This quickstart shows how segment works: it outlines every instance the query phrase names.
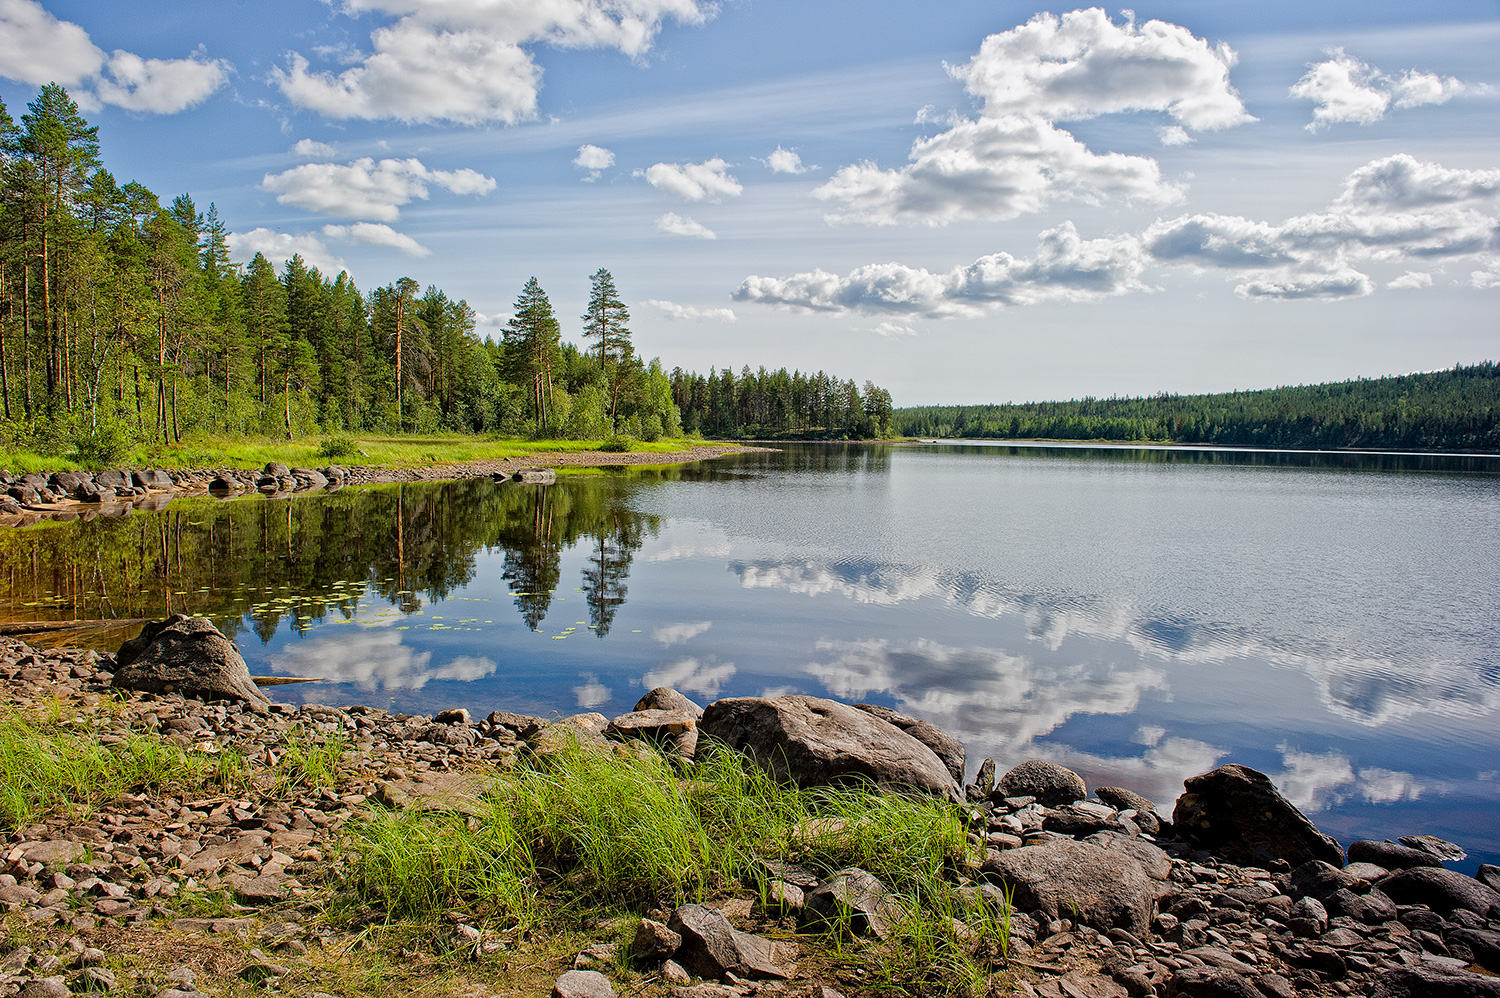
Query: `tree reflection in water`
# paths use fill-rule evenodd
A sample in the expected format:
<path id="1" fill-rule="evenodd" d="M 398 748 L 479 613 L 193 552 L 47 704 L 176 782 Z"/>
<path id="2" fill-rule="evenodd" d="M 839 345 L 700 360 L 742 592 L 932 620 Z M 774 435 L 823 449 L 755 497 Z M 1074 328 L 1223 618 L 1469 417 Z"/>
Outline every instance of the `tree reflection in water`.
<path id="1" fill-rule="evenodd" d="M 505 577 L 521 617 L 532 631 L 539 627 L 561 582 L 563 553 L 587 541 L 593 549 L 580 581 L 596 633 L 603 638 L 624 598 L 633 555 L 659 530 L 659 518 L 634 512 L 627 502 L 632 491 L 649 480 L 677 477 L 675 469 L 649 469 L 635 474 L 570 476 L 551 486 L 471 481 L 381 486 L 290 498 L 180 499 L 158 512 L 142 512 L 122 518 L 51 522 L 0 532 L 0 612 L 10 621 L 132 620 L 179 612 L 208 616 L 231 638 L 250 631 L 267 643 L 284 624 L 298 633 L 334 614 L 350 619 L 373 598 L 409 614 L 474 581 L 479 554 L 503 551 Z M 91 632 L 85 642 L 111 651 L 136 624 Z"/>

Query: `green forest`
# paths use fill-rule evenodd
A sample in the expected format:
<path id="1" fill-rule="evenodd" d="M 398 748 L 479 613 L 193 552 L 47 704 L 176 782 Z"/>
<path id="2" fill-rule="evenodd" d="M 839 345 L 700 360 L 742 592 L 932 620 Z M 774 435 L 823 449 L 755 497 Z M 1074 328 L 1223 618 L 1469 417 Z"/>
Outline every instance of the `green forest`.
<path id="1" fill-rule="evenodd" d="M 1435 372 L 1312 385 L 1201 395 L 1162 394 L 1135 398 L 1087 398 L 1061 402 L 900 408 L 892 414 L 892 430 L 899 435 L 919 437 L 1140 441 L 1315 449 L 1361 448 L 1460 451 L 1500 451 L 1500 367 L 1489 361 Z"/>
<path id="2" fill-rule="evenodd" d="M 606 268 L 591 275 L 587 313 L 580 318 L 581 347 L 565 341 L 547 293 L 533 277 L 519 292 L 512 317 L 496 340 L 477 335 L 474 311 L 464 299 L 405 277 L 363 292 L 346 273 L 326 276 L 297 256 L 278 263 L 258 254 L 245 265 L 230 262 L 229 228 L 212 203 L 201 211 L 188 193 L 166 202 L 138 181 L 121 183 L 103 165 L 99 135 L 63 87 L 45 85 L 17 122 L 0 103 L 0 445 L 103 462 L 135 442 L 181 443 L 185 434 L 303 438 L 311 434 L 450 431 L 544 438 L 600 439 L 617 433 L 648 441 L 696 432 L 718 435 L 878 436 L 888 431 L 890 393 L 827 375 L 672 372 L 634 353 L 630 311 Z"/>

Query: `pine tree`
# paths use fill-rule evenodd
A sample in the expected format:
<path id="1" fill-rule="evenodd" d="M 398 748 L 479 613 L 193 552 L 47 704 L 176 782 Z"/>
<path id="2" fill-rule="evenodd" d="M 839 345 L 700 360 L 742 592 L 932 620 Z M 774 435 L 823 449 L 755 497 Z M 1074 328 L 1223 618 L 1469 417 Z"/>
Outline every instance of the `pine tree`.
<path id="1" fill-rule="evenodd" d="M 552 390 L 552 377 L 559 355 L 560 328 L 547 295 L 534 276 L 528 280 L 515 304 L 515 311 L 503 334 L 506 347 L 507 373 L 514 383 L 529 386 L 529 403 L 538 433 L 545 429 Z"/>
<path id="2" fill-rule="evenodd" d="M 617 293 L 611 272 L 602 268 L 591 276 L 591 290 L 587 313 L 583 316 L 585 337 L 599 340 L 600 371 L 604 374 L 610 397 L 610 418 L 613 425 L 617 416 L 621 382 L 621 367 L 634 356 L 628 324 L 631 315 Z"/>

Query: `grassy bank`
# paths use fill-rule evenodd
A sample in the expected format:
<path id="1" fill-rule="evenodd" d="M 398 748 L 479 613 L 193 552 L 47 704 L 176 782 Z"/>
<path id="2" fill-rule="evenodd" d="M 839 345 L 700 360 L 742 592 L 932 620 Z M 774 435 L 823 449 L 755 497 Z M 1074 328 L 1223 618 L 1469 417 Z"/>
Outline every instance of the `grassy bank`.
<path id="1" fill-rule="evenodd" d="M 270 461 L 312 467 L 332 463 L 410 468 L 522 457 L 534 454 L 594 452 L 605 449 L 606 441 L 475 437 L 461 434 L 327 435 L 291 441 L 276 437 L 196 436 L 177 444 L 137 444 L 125 450 L 107 466 L 146 468 L 259 467 Z M 0 454 L 0 468 L 18 473 L 84 469 L 73 454 L 43 454 L 35 451 L 8 449 Z M 704 444 L 702 440 L 679 438 L 628 442 L 631 453 L 674 453 Z"/>
<path id="2" fill-rule="evenodd" d="M 335 987 L 349 998 L 469 994 L 482 987 L 503 994 L 542 994 L 585 944 L 617 944 L 608 974 L 635 993 L 664 994 L 653 967 L 631 965 L 628 946 L 639 918 L 689 901 L 734 906 L 762 937 L 798 941 L 803 953 L 799 975 L 837 982 L 849 994 L 982 995 L 1003 979 L 1008 939 L 1006 908 L 959 884 L 970 851 L 962 810 L 945 802 L 877 793 L 863 787 L 801 789 L 778 783 L 734 752 L 707 744 L 689 764 L 634 743 L 609 750 L 575 746 L 469 772 L 469 793 L 443 807 L 367 804 L 320 845 L 324 859 L 296 874 L 314 892 L 293 902 L 310 941 L 279 988 L 298 995 Z M 171 816 L 183 802 L 205 794 L 229 794 L 260 807 L 311 787 L 344 791 L 362 760 L 341 736 L 313 738 L 291 728 L 275 751 L 180 746 L 154 733 L 133 734 L 104 745 L 90 735 L 93 721 L 58 708 L 0 713 L 0 833 L 58 814 L 110 824 L 112 801 L 139 794 Z M 885 941 L 853 934 L 849 916 L 800 927 L 773 902 L 773 869 L 779 860 L 824 876 L 849 865 L 879 875 L 897 901 L 892 934 Z M 252 914 L 223 889 L 180 880 L 163 919 L 131 927 L 134 948 L 111 963 L 121 978 L 158 980 L 183 954 L 169 918 Z M 192 945 L 223 948 L 225 968 L 243 963 L 253 941 L 218 935 Z M 0 918 L 18 946 L 31 931 L 19 916 Z M 268 925 L 280 911 L 274 906 L 253 912 Z M 194 958 L 206 966 L 217 966 L 211 952 Z M 227 994 L 251 990 L 230 979 Z"/>

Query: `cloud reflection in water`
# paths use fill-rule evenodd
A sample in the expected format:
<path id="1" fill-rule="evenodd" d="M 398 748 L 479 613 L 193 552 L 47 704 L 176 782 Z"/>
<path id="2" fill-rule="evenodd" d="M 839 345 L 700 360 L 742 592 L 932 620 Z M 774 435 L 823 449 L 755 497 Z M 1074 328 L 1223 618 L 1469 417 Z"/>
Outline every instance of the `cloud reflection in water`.
<path id="1" fill-rule="evenodd" d="M 373 628 L 356 632 L 340 628 L 336 636 L 310 638 L 287 646 L 268 660 L 272 671 L 281 674 L 356 684 L 367 690 L 384 689 L 419 690 L 432 680 L 452 680 L 469 681 L 485 678 L 496 671 L 498 664 L 486 657 L 460 656 L 434 668 L 430 666 L 431 652 L 414 650 L 403 643 L 401 634 L 391 629 Z"/>

